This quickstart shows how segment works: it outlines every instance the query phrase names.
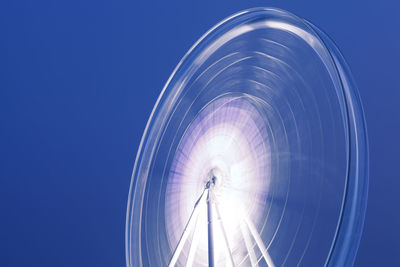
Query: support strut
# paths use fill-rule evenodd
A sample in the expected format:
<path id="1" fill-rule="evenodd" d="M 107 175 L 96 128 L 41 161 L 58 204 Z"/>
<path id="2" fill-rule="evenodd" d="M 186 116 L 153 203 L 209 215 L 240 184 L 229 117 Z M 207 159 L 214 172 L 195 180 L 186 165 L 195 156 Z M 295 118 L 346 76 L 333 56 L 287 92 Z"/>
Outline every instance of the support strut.
<path id="1" fill-rule="evenodd" d="M 208 257 L 209 267 L 214 267 L 214 244 L 213 225 L 213 217 L 212 204 L 213 206 L 212 199 L 212 195 L 210 194 L 210 190 L 208 187 L 207 192 L 207 208 L 208 228 Z"/>

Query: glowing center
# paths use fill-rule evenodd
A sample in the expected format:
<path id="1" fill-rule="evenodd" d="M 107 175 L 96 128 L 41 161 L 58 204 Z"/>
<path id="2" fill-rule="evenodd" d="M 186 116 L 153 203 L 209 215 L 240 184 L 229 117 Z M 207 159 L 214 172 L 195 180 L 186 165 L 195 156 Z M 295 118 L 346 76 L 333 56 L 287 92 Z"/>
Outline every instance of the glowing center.
<path id="1" fill-rule="evenodd" d="M 229 243 L 232 247 L 232 251 L 240 251 L 243 247 L 243 243 L 240 225 L 243 220 L 241 215 L 242 210 L 253 222 L 257 223 L 261 208 L 265 208 L 258 203 L 264 203 L 264 197 L 268 191 L 270 171 L 269 167 L 270 161 L 268 137 L 264 120 L 258 112 L 246 99 L 239 97 L 225 97 L 213 102 L 201 112 L 199 116 L 192 122 L 177 148 L 168 181 L 166 199 L 166 226 L 169 240 L 172 246 L 177 243 L 194 207 L 197 200 L 203 191 L 208 188 L 212 189 L 215 200 L 219 208 L 222 223 L 226 231 Z M 222 234 L 217 226 L 215 233 L 215 254 L 217 266 L 223 265 L 224 259 L 224 247 Z M 207 217 L 205 206 L 199 215 L 198 221 L 203 223 L 196 224 L 196 231 L 203 237 L 207 236 Z M 203 254 L 203 259 L 207 257 L 207 238 L 202 238 L 199 242 L 197 255 Z"/>

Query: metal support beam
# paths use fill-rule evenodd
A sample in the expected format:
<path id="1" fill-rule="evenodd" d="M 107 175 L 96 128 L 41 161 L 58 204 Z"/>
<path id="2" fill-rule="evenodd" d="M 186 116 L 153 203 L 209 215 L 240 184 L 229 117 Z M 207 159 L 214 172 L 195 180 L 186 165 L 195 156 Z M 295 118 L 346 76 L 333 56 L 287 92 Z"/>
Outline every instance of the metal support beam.
<path id="1" fill-rule="evenodd" d="M 196 221 L 200 210 L 199 207 L 201 203 L 202 201 L 203 203 L 203 197 L 205 192 L 204 190 L 200 197 L 197 201 L 186 225 L 179 241 L 172 257 L 170 262 L 168 266 L 170 267 L 174 267 L 177 261 L 187 239 Z"/>
<path id="2" fill-rule="evenodd" d="M 210 193 L 210 189 L 208 187 L 207 192 L 207 208 L 208 228 L 208 257 L 209 267 L 214 267 L 214 244 L 213 225 L 213 216 L 212 205 L 213 205 L 212 201 L 212 197 Z"/>
<path id="3" fill-rule="evenodd" d="M 217 219 L 219 223 L 220 227 L 222 231 L 223 236 L 225 245 L 225 250 L 226 256 L 228 260 L 228 265 L 231 267 L 235 267 L 231 250 L 227 237 L 225 229 L 223 223 L 220 213 L 218 205 L 218 201 L 217 201 L 215 196 L 213 192 L 211 191 L 212 196 L 213 198 L 215 209 L 217 215 Z"/>
<path id="4" fill-rule="evenodd" d="M 253 246 L 251 242 L 251 238 L 244 222 L 243 221 L 240 225 L 241 230 L 245 245 L 248 252 L 249 257 L 250 261 L 252 267 L 258 267 L 258 263 L 257 258 L 254 251 Z"/>
<path id="5" fill-rule="evenodd" d="M 196 252 L 200 238 L 200 232 L 198 228 L 199 218 L 200 215 L 197 216 L 196 222 L 194 227 L 192 240 L 190 246 L 188 258 L 186 263 L 186 267 L 192 267 L 196 253 Z"/>
<path id="6" fill-rule="evenodd" d="M 244 220 L 246 223 L 251 233 L 265 260 L 268 266 L 269 267 L 275 267 L 275 266 L 265 246 L 264 245 L 262 240 L 254 225 L 253 224 L 246 215 L 243 214 Z"/>

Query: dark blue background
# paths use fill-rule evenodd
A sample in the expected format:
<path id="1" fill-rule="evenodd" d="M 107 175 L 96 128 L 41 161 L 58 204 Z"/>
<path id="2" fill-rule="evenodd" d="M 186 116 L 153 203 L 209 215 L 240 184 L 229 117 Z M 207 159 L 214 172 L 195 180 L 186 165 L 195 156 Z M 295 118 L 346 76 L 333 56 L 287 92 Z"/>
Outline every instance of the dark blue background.
<path id="1" fill-rule="evenodd" d="M 196 40 L 212 26 L 225 17 L 242 9 L 258 6 L 274 6 L 288 10 L 309 20 L 325 30 L 339 45 L 352 70 L 359 87 L 367 118 L 370 144 L 370 186 L 369 203 L 364 234 L 355 266 L 400 266 L 400 176 L 399 172 L 400 130 L 399 108 L 400 86 L 400 21 L 396 1 L 291 1 L 162 1 L 156 2 L 83 0 L 77 1 L 40 1 L 2 1 L 0 5 L 0 258 L 0 266 L 124 266 L 124 238 L 126 205 L 131 173 L 138 145 L 148 117 L 160 91 L 176 64 Z"/>

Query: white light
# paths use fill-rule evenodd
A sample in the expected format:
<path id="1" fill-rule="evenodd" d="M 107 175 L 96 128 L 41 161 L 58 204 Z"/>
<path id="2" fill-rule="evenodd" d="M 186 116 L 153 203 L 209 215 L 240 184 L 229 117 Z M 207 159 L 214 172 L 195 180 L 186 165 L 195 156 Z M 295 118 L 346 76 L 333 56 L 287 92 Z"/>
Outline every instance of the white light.
<path id="1" fill-rule="evenodd" d="M 268 138 L 264 121 L 259 113 L 246 98 L 239 98 L 227 97 L 218 100 L 206 107 L 202 112 L 191 124 L 176 151 L 167 187 L 166 200 L 166 226 L 168 236 L 171 246 L 176 246 L 197 200 L 204 189 L 206 183 L 210 178 L 210 171 L 216 176 L 216 185 L 212 188 L 219 209 L 223 225 L 226 231 L 228 240 L 232 250 L 236 252 L 247 251 L 240 225 L 244 221 L 238 210 L 246 211 L 246 215 L 256 226 L 259 219 L 258 215 L 265 206 L 265 200 L 259 200 L 267 195 L 270 176 L 269 163 L 270 163 Z M 202 207 L 200 220 L 196 227 L 200 237 L 197 256 L 204 260 L 208 256 L 207 237 L 207 220 L 204 219 L 205 207 Z M 220 227 L 214 227 L 215 245 L 215 261 L 217 266 L 226 261 L 226 254 L 224 238 Z M 183 254 L 188 255 L 190 246 L 183 249 Z M 196 265 L 202 263 L 194 261 Z"/>

